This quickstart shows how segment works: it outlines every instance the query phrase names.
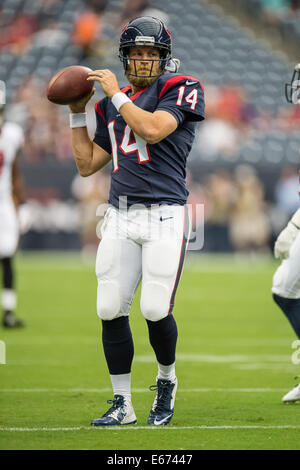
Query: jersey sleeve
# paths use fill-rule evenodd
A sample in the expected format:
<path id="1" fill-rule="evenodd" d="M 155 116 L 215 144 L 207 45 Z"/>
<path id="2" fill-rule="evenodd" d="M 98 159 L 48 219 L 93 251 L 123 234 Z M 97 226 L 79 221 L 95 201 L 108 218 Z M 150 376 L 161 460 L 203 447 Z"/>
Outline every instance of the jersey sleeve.
<path id="1" fill-rule="evenodd" d="M 199 80 L 193 77 L 185 76 L 176 76 L 168 79 L 164 84 L 159 95 L 159 102 L 156 110 L 164 110 L 170 112 L 176 119 L 179 125 L 185 120 L 192 121 L 202 121 L 205 117 L 205 112 L 204 93 L 203 88 Z"/>
<path id="2" fill-rule="evenodd" d="M 96 129 L 93 141 L 103 149 L 111 155 L 111 145 L 108 131 L 107 126 L 105 114 L 105 108 L 103 100 L 97 102 L 95 106 L 96 122 Z"/>

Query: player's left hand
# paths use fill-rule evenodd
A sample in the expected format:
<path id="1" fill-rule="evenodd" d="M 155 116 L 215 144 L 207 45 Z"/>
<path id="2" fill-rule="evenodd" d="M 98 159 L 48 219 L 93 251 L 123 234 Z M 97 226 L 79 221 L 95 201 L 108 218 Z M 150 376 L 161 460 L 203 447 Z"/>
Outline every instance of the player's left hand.
<path id="1" fill-rule="evenodd" d="M 275 243 L 274 250 L 274 252 L 275 258 L 284 259 L 288 258 L 291 246 L 297 236 L 299 232 L 299 231 L 295 225 L 290 222 L 289 222 L 287 226 L 282 230 L 277 239 Z"/>
<path id="2" fill-rule="evenodd" d="M 117 79 L 114 73 L 107 69 L 103 69 L 105 70 L 97 70 L 90 72 L 89 72 L 87 80 L 91 80 L 99 82 L 105 94 L 110 98 L 116 93 L 121 91 L 120 90 Z"/>

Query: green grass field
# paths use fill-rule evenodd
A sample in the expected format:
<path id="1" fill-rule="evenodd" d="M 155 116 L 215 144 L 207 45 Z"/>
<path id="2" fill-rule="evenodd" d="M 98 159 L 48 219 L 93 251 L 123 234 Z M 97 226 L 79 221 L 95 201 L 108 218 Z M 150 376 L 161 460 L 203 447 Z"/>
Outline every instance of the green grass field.
<path id="1" fill-rule="evenodd" d="M 114 428 L 92 428 L 89 423 L 108 409 L 106 400 L 112 398 L 110 383 L 101 343 L 101 325 L 96 313 L 96 282 L 93 263 L 85 263 L 76 255 L 19 255 L 16 261 L 19 301 L 18 315 L 26 320 L 27 325 L 25 329 L 7 331 L 0 327 L 0 339 L 5 342 L 7 363 L 0 366 L 0 449 L 90 449 L 115 450 L 272 449 L 300 449 L 300 404 L 284 405 L 281 401 L 283 394 L 294 386 L 294 376 L 300 373 L 300 367 L 291 363 L 291 342 L 296 339 L 291 328 L 271 298 L 270 287 L 276 263 L 265 258 L 229 258 L 200 256 L 197 260 L 188 258 L 177 295 L 174 313 L 178 323 L 177 372 L 179 383 L 174 416 L 169 426 L 155 428 L 147 426 L 147 416 L 155 395 L 147 389 L 154 383 L 157 370 L 152 350 L 148 342 L 146 323 L 139 310 L 139 295 L 135 298 L 131 312 L 131 323 L 135 346 L 135 356 L 132 373 L 133 401 L 138 420 L 137 425 Z"/>

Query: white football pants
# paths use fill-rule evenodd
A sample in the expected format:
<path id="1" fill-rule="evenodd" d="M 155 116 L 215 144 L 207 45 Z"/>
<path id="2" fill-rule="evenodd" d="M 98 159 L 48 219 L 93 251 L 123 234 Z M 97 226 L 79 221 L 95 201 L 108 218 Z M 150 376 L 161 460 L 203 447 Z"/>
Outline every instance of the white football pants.
<path id="1" fill-rule="evenodd" d="M 282 261 L 282 262 L 274 274 L 273 279 L 272 292 L 280 296 L 285 298 L 289 298 L 293 299 L 300 298 L 300 230 L 299 233 L 292 245 L 290 249 L 290 257 Z"/>
<path id="2" fill-rule="evenodd" d="M 182 271 L 189 232 L 189 223 L 187 206 L 168 205 L 156 206 L 149 208 L 119 210 L 112 206 L 106 212 L 101 230 L 102 238 L 98 248 L 96 263 L 96 273 L 98 281 L 97 300 L 97 313 L 102 320 L 112 320 L 118 317 L 128 315 L 133 297 L 141 279 L 142 283 L 140 305 L 142 313 L 146 319 L 157 322 L 172 312 L 176 292 Z"/>
<path id="3" fill-rule="evenodd" d="M 19 231 L 17 215 L 15 207 L 11 198 L 4 201 L 0 201 L 0 258 L 8 257 L 12 257 L 15 253 L 17 248 L 19 236 Z"/>

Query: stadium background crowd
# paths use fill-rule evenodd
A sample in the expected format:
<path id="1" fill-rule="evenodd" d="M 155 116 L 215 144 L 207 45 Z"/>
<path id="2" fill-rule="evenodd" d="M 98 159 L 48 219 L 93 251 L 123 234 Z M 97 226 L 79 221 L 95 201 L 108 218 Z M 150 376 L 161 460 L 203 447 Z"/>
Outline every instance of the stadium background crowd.
<path id="1" fill-rule="evenodd" d="M 109 169 L 85 179 L 78 176 L 72 154 L 68 114 L 68 107 L 51 104 L 46 98 L 45 91 L 50 77 L 63 67 L 79 63 L 94 68 L 109 68 L 116 74 L 121 85 L 127 84 L 117 54 L 119 34 L 122 28 L 131 18 L 141 15 L 159 16 L 167 24 L 173 36 L 173 55 L 181 60 L 181 71 L 199 77 L 204 87 L 206 99 L 206 120 L 199 125 L 193 149 L 188 162 L 189 204 L 203 203 L 205 208 L 205 251 L 219 252 L 250 251 L 270 252 L 275 238 L 291 215 L 299 206 L 298 188 L 299 182 L 300 108 L 285 103 L 283 84 L 290 81 L 293 67 L 298 61 L 291 46 L 300 36 L 300 2 L 296 0 L 253 0 L 249 1 L 223 0 L 167 0 L 162 3 L 155 0 L 43 0 L 3 0 L 0 7 L 0 79 L 6 83 L 7 117 L 22 124 L 25 134 L 25 143 L 20 160 L 27 187 L 27 195 L 32 214 L 32 228 L 21 240 L 21 249 L 94 249 L 97 243 L 95 214 L 97 205 L 107 199 L 109 184 Z M 103 95 L 98 87 L 95 96 L 88 106 L 89 130 L 92 137 L 95 127 L 93 106 Z M 255 29 L 253 19 L 256 15 Z"/>

